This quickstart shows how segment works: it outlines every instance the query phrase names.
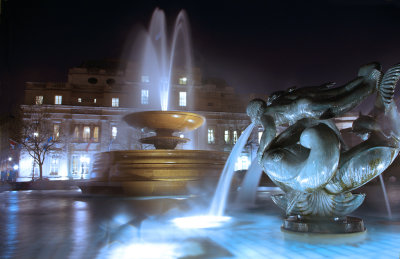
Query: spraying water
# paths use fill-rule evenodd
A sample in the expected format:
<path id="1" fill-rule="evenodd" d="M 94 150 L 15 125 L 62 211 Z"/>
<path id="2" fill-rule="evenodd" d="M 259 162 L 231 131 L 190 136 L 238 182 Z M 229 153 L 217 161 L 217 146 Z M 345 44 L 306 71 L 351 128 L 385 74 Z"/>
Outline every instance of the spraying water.
<path id="1" fill-rule="evenodd" d="M 258 157 L 254 158 L 246 174 L 241 186 L 240 191 L 238 194 L 237 203 L 248 206 L 252 206 L 255 202 L 257 189 L 261 176 L 263 172 L 262 168 L 258 165 L 257 158 Z"/>
<path id="2" fill-rule="evenodd" d="M 187 85 L 191 83 L 192 71 L 192 57 L 189 24 L 186 14 L 183 10 L 178 14 L 173 31 L 170 47 L 168 45 L 165 13 L 160 9 L 156 8 L 152 16 L 146 39 L 144 43 L 144 48 L 142 60 L 142 82 L 147 84 L 150 89 L 150 96 L 159 95 L 159 102 L 163 111 L 168 110 L 170 88 L 173 68 L 176 64 L 177 49 L 183 50 L 184 75 L 187 81 Z"/>
<path id="3" fill-rule="evenodd" d="M 222 216 L 224 212 L 232 179 L 234 171 L 234 167 L 235 163 L 240 155 L 255 125 L 253 122 L 245 130 L 240 137 L 237 142 L 234 146 L 226 162 L 223 170 L 215 193 L 213 198 L 209 212 L 209 215 L 218 216 Z"/>
<path id="4" fill-rule="evenodd" d="M 388 218 L 391 219 L 392 219 L 392 216 L 391 209 L 389 201 L 386 190 L 382 175 L 381 173 L 379 176 L 381 184 L 382 190 L 384 195 L 385 203 L 388 214 Z"/>

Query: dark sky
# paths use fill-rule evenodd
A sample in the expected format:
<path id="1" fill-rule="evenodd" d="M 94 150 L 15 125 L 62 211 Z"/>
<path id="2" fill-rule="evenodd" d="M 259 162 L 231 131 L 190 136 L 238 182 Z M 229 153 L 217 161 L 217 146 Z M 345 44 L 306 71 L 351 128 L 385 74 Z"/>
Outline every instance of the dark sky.
<path id="1" fill-rule="evenodd" d="M 20 97 L 26 81 L 66 81 L 68 68 L 80 65 L 82 61 L 108 58 L 119 60 L 127 44 L 140 29 L 147 26 L 154 8 L 158 7 L 164 10 L 168 18 L 168 23 L 171 28 L 179 10 L 186 9 L 191 26 L 193 48 L 196 65 L 202 68 L 205 76 L 223 78 L 239 92 L 267 93 L 292 86 L 315 85 L 330 81 L 334 81 L 341 84 L 354 78 L 360 65 L 374 61 L 378 61 L 383 64 L 385 70 L 390 66 L 400 61 L 400 2 L 392 0 L 361 0 L 281 1 L 171 1 L 136 1 L 50 0 L 46 1 L 0 0 L 3 4 L 0 35 L 1 49 L 0 55 L 1 111 L 6 111 Z"/>

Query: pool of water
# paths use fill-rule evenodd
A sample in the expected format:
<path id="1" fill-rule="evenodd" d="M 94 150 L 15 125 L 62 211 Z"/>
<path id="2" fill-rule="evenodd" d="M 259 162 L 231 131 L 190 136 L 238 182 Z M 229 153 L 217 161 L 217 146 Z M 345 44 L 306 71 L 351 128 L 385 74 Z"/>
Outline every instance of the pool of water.
<path id="1" fill-rule="evenodd" d="M 186 197 L 169 197 L 131 198 L 82 195 L 78 190 L 67 191 L 18 191 L 0 193 L 0 258 L 219 258 L 400 258 L 400 220 L 398 207 L 393 209 L 393 220 L 388 220 L 384 212 L 363 207 L 355 213 L 364 219 L 367 230 L 364 234 L 337 236 L 314 236 L 286 233 L 280 230 L 283 215 L 270 201 L 267 195 L 261 195 L 261 206 L 248 210 L 228 210 L 227 216 L 231 218 L 212 228 L 196 228 L 197 220 L 183 228 L 173 223 L 176 217 L 195 216 L 207 212 L 209 199 Z"/>

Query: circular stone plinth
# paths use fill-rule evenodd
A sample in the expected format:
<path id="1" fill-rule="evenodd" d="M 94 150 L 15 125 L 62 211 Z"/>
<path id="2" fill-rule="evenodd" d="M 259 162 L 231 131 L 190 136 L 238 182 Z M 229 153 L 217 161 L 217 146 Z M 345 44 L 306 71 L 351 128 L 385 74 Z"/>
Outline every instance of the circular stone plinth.
<path id="1" fill-rule="evenodd" d="M 308 219 L 300 218 L 296 216 L 290 216 L 285 219 L 281 229 L 294 232 L 308 233 L 331 234 L 356 233 L 363 232 L 366 230 L 362 219 L 355 217 L 351 217 L 349 216 L 335 220 L 336 219 L 324 219 L 326 218 L 318 219 Z"/>

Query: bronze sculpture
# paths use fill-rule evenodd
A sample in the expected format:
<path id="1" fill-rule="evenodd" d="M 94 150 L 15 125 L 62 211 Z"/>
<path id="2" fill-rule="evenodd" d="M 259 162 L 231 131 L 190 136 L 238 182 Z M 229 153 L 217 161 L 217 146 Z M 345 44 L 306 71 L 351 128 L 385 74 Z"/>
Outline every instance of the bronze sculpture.
<path id="1" fill-rule="evenodd" d="M 256 98 L 248 104 L 247 111 L 253 122 L 261 123 L 264 128 L 257 154 L 259 164 L 275 184 L 283 190 L 286 194 L 273 196 L 273 201 L 286 212 L 288 216 L 283 227 L 290 230 L 305 232 L 359 232 L 365 230 L 362 221 L 349 226 L 350 218 L 345 217 L 362 204 L 365 194 L 354 194 L 350 192 L 363 185 L 380 174 L 391 164 L 398 154 L 400 146 L 400 117 L 393 99 L 395 86 L 400 76 L 400 64 L 393 66 L 383 75 L 379 63 L 371 63 L 360 68 L 357 78 L 342 86 L 336 87 L 331 83 L 315 87 L 292 88 L 284 92 L 278 92 L 271 95 L 267 102 Z M 361 103 L 369 96 L 376 93 L 377 97 L 373 111 L 368 116 L 362 115 L 353 123 L 353 132 L 364 137 L 364 141 L 349 149 L 345 144 L 338 129 L 332 119 L 350 111 Z M 289 126 L 277 136 L 276 126 Z M 322 220 L 327 224 L 311 224 Z"/>

